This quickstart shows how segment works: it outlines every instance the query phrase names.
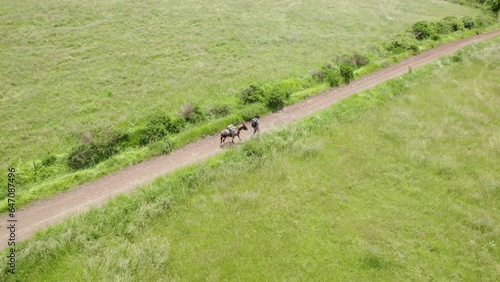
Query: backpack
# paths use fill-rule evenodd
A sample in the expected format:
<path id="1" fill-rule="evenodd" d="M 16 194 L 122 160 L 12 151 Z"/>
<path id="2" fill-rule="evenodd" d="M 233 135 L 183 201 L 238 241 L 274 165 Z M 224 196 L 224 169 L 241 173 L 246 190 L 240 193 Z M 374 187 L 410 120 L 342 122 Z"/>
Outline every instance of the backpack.
<path id="1" fill-rule="evenodd" d="M 258 123 L 258 121 L 255 117 L 254 119 L 252 119 L 251 125 L 254 129 L 257 125 Z"/>

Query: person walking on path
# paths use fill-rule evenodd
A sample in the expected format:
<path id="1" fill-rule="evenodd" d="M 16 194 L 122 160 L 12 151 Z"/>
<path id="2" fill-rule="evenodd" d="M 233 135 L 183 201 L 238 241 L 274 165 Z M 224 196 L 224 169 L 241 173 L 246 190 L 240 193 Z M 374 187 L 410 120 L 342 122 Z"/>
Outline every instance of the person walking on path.
<path id="1" fill-rule="evenodd" d="M 252 128 L 253 126 L 254 131 L 252 135 L 252 136 L 259 132 L 259 125 L 260 121 L 259 120 L 260 116 L 258 115 L 257 115 L 252 119 L 251 124 Z"/>

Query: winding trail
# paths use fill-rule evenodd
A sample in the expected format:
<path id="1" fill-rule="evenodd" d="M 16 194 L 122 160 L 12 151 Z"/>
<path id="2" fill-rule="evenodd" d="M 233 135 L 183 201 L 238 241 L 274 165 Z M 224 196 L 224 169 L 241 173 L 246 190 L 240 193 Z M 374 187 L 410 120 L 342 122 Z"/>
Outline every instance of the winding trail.
<path id="1" fill-rule="evenodd" d="M 169 173 L 179 168 L 190 165 L 203 160 L 220 152 L 219 141 L 219 135 L 206 137 L 196 142 L 174 151 L 170 154 L 153 158 L 92 182 L 77 187 L 46 200 L 39 201 L 16 212 L 16 241 L 28 239 L 38 231 L 45 229 L 60 222 L 68 216 L 87 211 L 91 208 L 100 206 L 118 194 L 131 192 L 139 186 L 152 182 L 156 178 Z M 285 108 L 281 111 L 261 118 L 261 134 L 286 125 L 298 119 L 302 119 L 316 112 L 327 108 L 340 100 L 367 89 L 372 88 L 378 84 L 402 75 L 412 68 L 416 68 L 456 51 L 468 45 L 500 35 L 500 30 L 497 30 L 449 43 L 406 59 L 398 63 L 340 87 L 332 89 L 304 101 Z M 9 233 L 7 214 L 0 217 L 0 249 L 7 247 Z M 242 138 L 249 138 L 252 130 L 242 133 Z"/>

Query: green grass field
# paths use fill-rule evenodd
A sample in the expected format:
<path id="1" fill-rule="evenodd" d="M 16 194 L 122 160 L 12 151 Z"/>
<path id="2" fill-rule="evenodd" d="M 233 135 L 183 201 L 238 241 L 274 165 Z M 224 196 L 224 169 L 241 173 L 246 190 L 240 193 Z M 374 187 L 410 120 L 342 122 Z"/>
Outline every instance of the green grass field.
<path id="1" fill-rule="evenodd" d="M 0 52 L 0 120 L 2 127 L 2 137 L 0 141 L 0 168 L 5 168 L 19 158 L 28 164 L 49 154 L 63 154 L 80 141 L 83 135 L 98 127 L 132 128 L 154 109 L 158 108 L 177 113 L 186 100 L 208 106 L 222 102 L 233 103 L 232 96 L 252 83 L 272 81 L 293 76 L 306 74 L 340 54 L 367 49 L 373 44 L 382 42 L 419 20 L 437 20 L 445 16 L 479 14 L 477 10 L 443 1 L 422 0 L 418 1 L 364 1 L 355 4 L 351 1 L 263 1 L 234 1 L 220 0 L 208 2 L 192 1 L 84 1 L 66 0 L 16 1 L 0 0 Z"/>
<path id="2" fill-rule="evenodd" d="M 40 234 L 18 250 L 17 275 L 5 274 L 5 264 L 0 264 L 2 280 L 73 281 L 237 280 L 410 281 L 496 281 L 500 279 L 500 177 L 500 130 L 498 109 L 500 105 L 500 39 L 491 42 L 468 47 L 458 55 L 448 58 L 345 100 L 324 112 L 248 143 L 199 165 L 160 179 L 130 196 L 122 196 L 106 205 Z"/>

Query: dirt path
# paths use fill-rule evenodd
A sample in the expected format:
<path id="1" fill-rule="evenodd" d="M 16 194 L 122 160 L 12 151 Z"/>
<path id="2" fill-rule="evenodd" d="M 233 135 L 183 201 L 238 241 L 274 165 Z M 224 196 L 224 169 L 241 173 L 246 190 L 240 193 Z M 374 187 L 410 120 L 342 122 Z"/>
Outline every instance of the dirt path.
<path id="1" fill-rule="evenodd" d="M 219 136 L 210 136 L 175 151 L 168 155 L 160 156 L 130 167 L 124 170 L 80 186 L 49 199 L 37 202 L 23 209 L 16 212 L 16 241 L 23 240 L 31 237 L 36 231 L 45 229 L 60 222 L 67 217 L 101 205 L 118 194 L 131 192 L 139 186 L 151 182 L 156 178 L 169 173 L 176 169 L 201 161 L 220 152 L 219 141 Z M 261 118 L 261 134 L 286 125 L 296 120 L 304 118 L 320 110 L 330 107 L 333 103 L 359 92 L 373 87 L 380 83 L 402 75 L 408 71 L 409 67 L 415 68 L 433 61 L 442 56 L 447 55 L 467 45 L 500 35 L 500 30 L 486 33 L 450 43 L 427 51 L 353 82 L 351 84 L 327 91 L 308 100 L 287 107 L 282 111 Z M 5 215 L 0 218 L 0 249 L 7 247 L 9 233 L 7 221 L 9 217 Z M 249 138 L 251 130 L 242 133 L 243 138 Z"/>

